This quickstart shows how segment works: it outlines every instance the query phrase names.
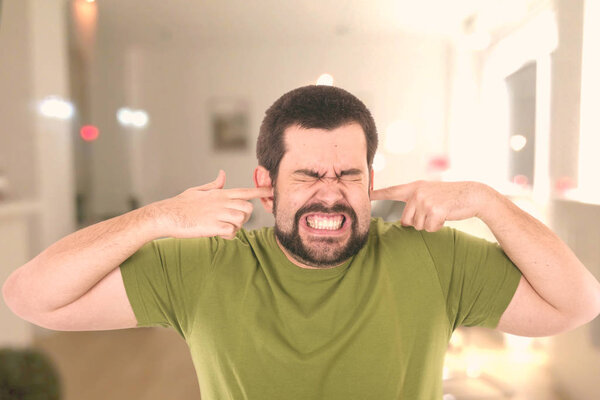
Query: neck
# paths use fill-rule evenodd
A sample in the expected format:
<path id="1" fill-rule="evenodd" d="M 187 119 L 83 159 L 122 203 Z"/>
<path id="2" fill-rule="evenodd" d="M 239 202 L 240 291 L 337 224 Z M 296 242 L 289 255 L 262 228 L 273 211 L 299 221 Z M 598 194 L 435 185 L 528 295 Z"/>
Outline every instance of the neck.
<path id="1" fill-rule="evenodd" d="M 276 241 L 279 247 L 285 255 L 292 263 L 301 268 L 308 269 L 325 269 L 334 268 L 338 266 L 343 264 L 345 261 L 342 262 L 336 265 L 324 267 L 322 266 L 316 266 L 304 263 L 296 258 L 290 253 L 288 251 L 279 241 L 279 240 L 276 235 L 275 237 Z"/>

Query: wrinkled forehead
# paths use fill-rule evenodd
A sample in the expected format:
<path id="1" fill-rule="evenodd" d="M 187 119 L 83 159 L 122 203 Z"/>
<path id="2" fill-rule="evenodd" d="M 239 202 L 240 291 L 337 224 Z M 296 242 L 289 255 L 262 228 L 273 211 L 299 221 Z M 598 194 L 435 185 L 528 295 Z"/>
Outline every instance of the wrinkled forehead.
<path id="1" fill-rule="evenodd" d="M 316 169 L 325 169 L 333 167 L 345 169 L 350 168 L 367 168 L 366 159 L 367 146 L 364 131 L 358 123 L 351 123 L 329 130 L 318 128 L 303 128 L 297 125 L 288 127 L 284 132 L 284 138 L 285 152 L 280 167 L 287 165 L 301 166 Z"/>

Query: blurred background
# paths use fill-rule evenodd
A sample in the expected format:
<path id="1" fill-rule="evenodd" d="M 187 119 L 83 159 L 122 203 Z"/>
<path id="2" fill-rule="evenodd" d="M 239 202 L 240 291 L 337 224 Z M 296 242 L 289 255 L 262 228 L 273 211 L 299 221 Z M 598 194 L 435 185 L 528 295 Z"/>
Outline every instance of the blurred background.
<path id="1" fill-rule="evenodd" d="M 227 187 L 252 187 L 256 137 L 264 112 L 281 94 L 299 86 L 314 83 L 339 86 L 357 95 L 371 109 L 379 130 L 380 146 L 374 163 L 376 188 L 420 179 L 481 181 L 493 186 L 549 226 L 566 241 L 596 277 L 600 277 L 600 189 L 598 183 L 600 139 L 600 0 L 370 0 L 277 1 L 97 0 L 0 0 L 0 281 L 51 244 L 73 231 L 213 180 L 221 167 L 227 174 Z M 36 349 L 49 357 L 62 381 L 62 399 L 198 399 L 200 392 L 186 344 L 173 330 L 154 328 L 93 332 L 52 332 L 20 320 L 0 302 L 0 348 Z M 600 399 L 600 318 L 580 328 L 551 338 L 521 338 L 481 328 L 461 328 L 454 333 L 444 368 L 444 399 Z M 400 217 L 401 203 L 374 202 L 373 214 L 391 220 Z M 490 240 L 495 239 L 479 220 L 468 220 L 450 225 Z M 257 205 L 248 229 L 272 224 L 272 218 Z"/>

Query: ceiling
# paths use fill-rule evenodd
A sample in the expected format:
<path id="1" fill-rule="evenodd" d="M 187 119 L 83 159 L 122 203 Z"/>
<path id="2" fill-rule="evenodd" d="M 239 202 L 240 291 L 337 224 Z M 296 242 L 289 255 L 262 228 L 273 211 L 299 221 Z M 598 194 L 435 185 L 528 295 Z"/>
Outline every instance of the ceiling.
<path id="1" fill-rule="evenodd" d="M 320 38 L 335 35 L 383 35 L 407 32 L 445 36 L 453 36 L 462 30 L 470 17 L 476 16 L 479 24 L 490 31 L 524 17 L 537 4 L 548 1 L 534 0 L 320 0 L 262 0 L 258 1 L 236 0 L 97 0 L 101 28 L 126 41 L 139 42 L 161 40 L 236 40 L 245 39 L 268 40 Z"/>

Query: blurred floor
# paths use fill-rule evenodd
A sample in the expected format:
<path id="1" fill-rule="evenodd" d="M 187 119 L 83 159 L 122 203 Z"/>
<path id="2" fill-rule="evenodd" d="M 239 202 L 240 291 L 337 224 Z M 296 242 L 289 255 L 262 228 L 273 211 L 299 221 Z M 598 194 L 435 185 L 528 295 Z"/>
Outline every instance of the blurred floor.
<path id="1" fill-rule="evenodd" d="M 195 372 L 186 342 L 175 331 L 158 327 L 92 332 L 56 332 L 36 339 L 34 345 L 50 356 L 56 364 L 62 379 L 64 400 L 162 400 L 166 399 L 193 400 L 201 399 Z"/>
<path id="2" fill-rule="evenodd" d="M 157 327 L 108 331 L 84 332 L 54 332 L 36 337 L 33 345 L 52 358 L 61 375 L 64 397 L 60 400 L 162 400 L 167 399 L 200 400 L 200 393 L 195 372 L 187 344 L 174 330 Z M 544 362 L 532 360 L 525 362 L 524 358 L 542 354 L 538 352 L 523 351 L 518 358 L 489 338 L 498 339 L 499 333 L 478 328 L 465 328 L 466 336 L 474 347 L 464 354 L 459 354 L 451 349 L 446 358 L 446 365 L 451 369 L 474 358 L 483 366 L 487 362 L 489 368 L 481 369 L 481 378 L 462 376 L 469 369 L 457 368 L 461 373 L 449 372 L 453 378 L 444 381 L 444 391 L 449 399 L 490 400 L 501 399 L 522 400 L 567 400 L 568 396 L 558 394 L 551 374 Z"/>

